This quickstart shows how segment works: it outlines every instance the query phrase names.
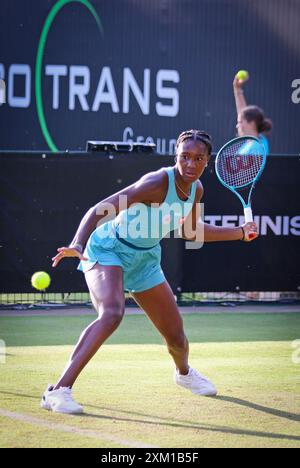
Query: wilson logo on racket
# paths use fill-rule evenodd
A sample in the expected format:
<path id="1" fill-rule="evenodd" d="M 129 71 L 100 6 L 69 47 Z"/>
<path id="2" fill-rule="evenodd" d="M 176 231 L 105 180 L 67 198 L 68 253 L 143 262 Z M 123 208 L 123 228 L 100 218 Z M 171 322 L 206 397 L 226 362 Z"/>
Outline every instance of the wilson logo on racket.
<path id="1" fill-rule="evenodd" d="M 253 156 L 249 156 L 245 157 L 241 156 L 241 157 L 234 158 L 230 157 L 226 159 L 226 168 L 229 173 L 234 175 L 235 174 L 241 171 L 245 171 L 249 169 L 253 166 L 255 161 Z"/>

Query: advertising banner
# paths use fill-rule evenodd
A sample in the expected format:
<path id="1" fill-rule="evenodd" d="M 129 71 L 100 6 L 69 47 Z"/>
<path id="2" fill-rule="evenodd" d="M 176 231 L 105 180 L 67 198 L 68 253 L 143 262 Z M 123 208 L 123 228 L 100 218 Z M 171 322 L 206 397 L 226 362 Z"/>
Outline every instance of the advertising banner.
<path id="1" fill-rule="evenodd" d="M 25 154 L 0 153 L 0 217 L 1 221 L 0 240 L 0 292 L 34 292 L 30 283 L 31 275 L 38 270 L 50 273 L 52 280 L 49 292 L 71 292 L 88 291 L 83 274 L 76 270 L 78 263 L 74 258 L 65 260 L 53 270 L 51 259 L 56 253 L 57 248 L 70 243 L 82 218 L 90 207 L 136 181 L 146 173 L 174 164 L 174 158 L 153 154 L 131 153 L 124 154 L 110 153 L 76 153 L 58 154 L 46 153 Z M 300 262 L 299 159 L 299 157 L 268 157 L 267 166 L 253 196 L 253 211 L 261 236 L 250 244 L 239 241 L 231 242 L 205 243 L 201 249 L 192 249 L 181 239 L 163 239 L 163 269 L 175 292 L 188 291 L 297 291 L 300 286 Z M 244 222 L 242 207 L 238 199 L 218 182 L 212 161 L 202 178 L 205 191 L 203 202 L 203 213 L 205 222 L 221 226 L 238 226 Z"/>
<path id="2" fill-rule="evenodd" d="M 293 0 L 229 0 L 173 0 L 108 0 L 1 0 L 0 24 L 0 150 L 50 150 L 54 152 L 69 150 L 84 150 L 87 139 L 106 140 L 146 141 L 155 143 L 159 154 L 173 154 L 176 137 L 180 132 L 189 128 L 200 128 L 212 134 L 216 149 L 236 134 L 236 114 L 232 88 L 233 79 L 238 70 L 245 69 L 250 72 L 250 80 L 245 86 L 245 95 L 249 104 L 258 104 L 273 121 L 274 127 L 270 141 L 270 153 L 298 154 L 300 145 L 299 127 L 300 113 L 300 3 Z"/>

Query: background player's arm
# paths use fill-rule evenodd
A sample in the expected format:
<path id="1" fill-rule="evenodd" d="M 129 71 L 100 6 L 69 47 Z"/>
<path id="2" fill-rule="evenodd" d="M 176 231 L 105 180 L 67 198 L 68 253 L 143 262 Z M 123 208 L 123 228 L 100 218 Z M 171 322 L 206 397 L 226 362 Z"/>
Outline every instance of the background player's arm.
<path id="1" fill-rule="evenodd" d="M 243 80 L 239 80 L 236 75 L 233 82 L 233 87 L 235 102 L 236 105 L 237 117 L 243 109 L 247 106 L 247 104 L 244 93 L 243 88 L 244 83 L 249 80 L 249 76 Z"/>
<path id="2" fill-rule="evenodd" d="M 132 185 L 113 195 L 95 205 L 89 209 L 82 219 L 71 243 L 68 247 L 61 247 L 57 249 L 58 254 L 52 258 L 53 262 L 52 266 L 56 266 L 63 257 L 77 257 L 82 260 L 86 260 L 82 253 L 89 237 L 94 230 L 102 224 L 116 217 L 120 211 L 124 210 L 137 203 L 161 203 L 163 178 L 164 176 L 162 171 L 148 174 Z"/>
<path id="3" fill-rule="evenodd" d="M 201 207 L 200 203 L 204 192 L 203 186 L 199 180 L 197 188 L 195 202 L 192 211 L 185 221 L 182 230 L 182 238 L 189 241 L 200 241 L 209 242 L 226 241 L 241 240 L 250 241 L 248 233 L 257 231 L 256 225 L 253 223 L 248 223 L 241 226 L 231 228 L 229 227 L 223 227 L 211 225 L 202 221 L 200 217 L 201 213 Z"/>

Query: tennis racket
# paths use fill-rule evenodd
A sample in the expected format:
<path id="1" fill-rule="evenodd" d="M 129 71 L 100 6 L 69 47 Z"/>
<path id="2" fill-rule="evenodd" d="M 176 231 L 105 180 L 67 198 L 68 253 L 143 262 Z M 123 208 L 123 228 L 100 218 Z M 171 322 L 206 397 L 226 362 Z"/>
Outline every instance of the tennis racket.
<path id="1" fill-rule="evenodd" d="M 251 205 L 251 201 L 254 188 L 262 173 L 265 167 L 267 157 L 266 152 L 264 147 L 257 138 L 249 136 L 242 136 L 234 139 L 226 143 L 218 152 L 215 163 L 216 173 L 219 180 L 223 185 L 234 193 L 238 197 L 242 204 L 244 210 L 245 222 L 253 222 L 253 217 Z M 250 238 L 255 236 L 254 233 Z"/>

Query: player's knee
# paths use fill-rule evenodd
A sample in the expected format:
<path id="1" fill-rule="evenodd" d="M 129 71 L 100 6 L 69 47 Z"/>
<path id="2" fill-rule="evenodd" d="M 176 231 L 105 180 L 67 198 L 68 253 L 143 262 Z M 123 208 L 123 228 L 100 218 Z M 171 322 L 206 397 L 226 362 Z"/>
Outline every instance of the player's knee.
<path id="1" fill-rule="evenodd" d="M 101 304 L 99 318 L 101 319 L 103 318 L 108 325 L 112 328 L 117 328 L 121 322 L 123 318 L 125 309 L 123 303 L 116 302 L 118 301 L 110 303 L 102 305 Z"/>

